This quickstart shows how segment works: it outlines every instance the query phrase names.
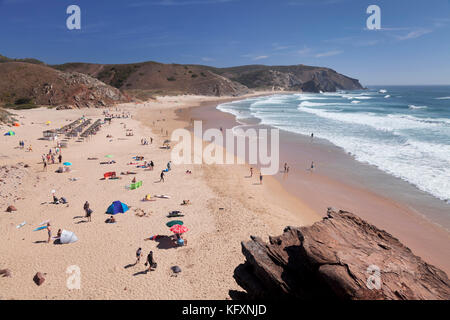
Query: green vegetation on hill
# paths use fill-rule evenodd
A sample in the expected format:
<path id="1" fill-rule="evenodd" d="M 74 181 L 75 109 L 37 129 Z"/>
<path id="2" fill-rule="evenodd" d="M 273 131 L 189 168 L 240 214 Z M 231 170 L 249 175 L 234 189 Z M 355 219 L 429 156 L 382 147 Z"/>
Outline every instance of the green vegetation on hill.
<path id="1" fill-rule="evenodd" d="M 31 58 L 17 59 L 13 59 L 6 57 L 2 55 L 0 55 L 0 63 L 11 62 L 25 62 L 35 64 L 39 64 L 44 65 L 45 63 L 39 60 Z"/>
<path id="2" fill-rule="evenodd" d="M 127 64 L 125 65 L 116 65 L 105 67 L 102 71 L 98 73 L 97 77 L 99 80 L 109 84 L 117 88 L 121 88 L 126 82 L 131 74 L 135 72 L 140 68 L 140 64 Z"/>

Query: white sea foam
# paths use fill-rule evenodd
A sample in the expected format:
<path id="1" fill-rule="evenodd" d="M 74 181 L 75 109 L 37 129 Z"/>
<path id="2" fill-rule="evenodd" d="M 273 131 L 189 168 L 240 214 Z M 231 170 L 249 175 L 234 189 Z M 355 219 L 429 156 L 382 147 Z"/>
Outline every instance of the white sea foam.
<path id="1" fill-rule="evenodd" d="M 423 106 L 409 105 L 409 107 L 408 105 L 409 109 L 424 109 L 428 108 L 427 106 Z"/>
<path id="2" fill-rule="evenodd" d="M 343 103 L 320 103 L 307 101 L 303 101 L 297 106 L 302 107 L 313 107 L 330 106 L 343 105 Z"/>
<path id="3" fill-rule="evenodd" d="M 392 95 L 388 95 L 384 96 L 384 98 L 390 98 L 391 96 Z"/>
<path id="4" fill-rule="evenodd" d="M 354 100 L 350 102 L 353 104 L 359 104 L 361 101 Z"/>
<path id="5" fill-rule="evenodd" d="M 448 97 L 440 97 L 434 99 L 441 100 L 450 100 L 450 96 L 446 96 Z"/>

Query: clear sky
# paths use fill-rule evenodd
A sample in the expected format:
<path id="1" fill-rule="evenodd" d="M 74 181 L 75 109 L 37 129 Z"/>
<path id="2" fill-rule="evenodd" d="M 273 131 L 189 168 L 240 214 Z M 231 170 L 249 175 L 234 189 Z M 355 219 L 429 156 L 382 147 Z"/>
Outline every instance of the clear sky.
<path id="1" fill-rule="evenodd" d="M 205 64 L 221 67 L 249 64 L 282 65 L 301 64 L 330 67 L 341 73 L 359 79 L 363 85 L 414 84 L 450 84 L 450 0 L 368 0 L 174 0 L 0 0 L 0 54 L 15 58 L 34 57 L 50 64 L 69 62 L 126 63 L 152 60 L 167 63 Z M 81 9 L 81 30 L 68 30 L 66 26 L 67 6 L 77 4 Z M 370 30 L 366 29 L 367 7 L 374 4 L 381 8 L 381 30 Z"/>

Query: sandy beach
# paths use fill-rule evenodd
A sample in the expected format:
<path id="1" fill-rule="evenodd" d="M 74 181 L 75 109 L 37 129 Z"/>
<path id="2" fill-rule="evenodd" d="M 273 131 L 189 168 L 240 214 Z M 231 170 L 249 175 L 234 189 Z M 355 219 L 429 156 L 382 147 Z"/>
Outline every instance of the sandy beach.
<path id="1" fill-rule="evenodd" d="M 413 214 L 407 206 L 380 195 L 370 189 L 343 182 L 324 170 L 310 175 L 295 169 L 287 179 L 281 174 L 265 177 L 263 186 L 259 184 L 257 173 L 250 179 L 248 165 L 176 165 L 166 174 L 164 182 L 159 182 L 159 175 L 171 158 L 171 151 L 160 148 L 175 128 L 189 128 L 192 119 L 203 119 L 205 129 L 214 126 L 233 127 L 235 123 L 233 116 L 215 110 L 216 104 L 237 98 L 217 98 L 193 96 L 176 96 L 139 104 L 124 104 L 109 109 L 112 114 L 131 114 L 130 118 L 117 118 L 103 125 L 99 133 L 79 143 L 76 138 L 70 139 L 68 148 L 62 148 L 63 161 L 72 162 L 71 172 L 55 173 L 59 164 L 50 164 L 44 171 L 40 156 L 56 145 L 54 141 L 39 140 L 43 130 L 58 128 L 82 116 L 95 120 L 104 118 L 102 109 L 67 110 L 37 109 L 16 112 L 21 126 L 14 128 L 16 135 L 12 137 L 2 136 L 1 160 L 2 172 L 0 207 L 15 206 L 18 210 L 0 215 L 1 269 L 8 268 L 12 273 L 12 278 L 0 278 L 0 299 L 229 299 L 229 290 L 239 290 L 232 272 L 244 260 L 239 243 L 254 235 L 267 240 L 268 236 L 281 234 L 286 226 L 306 226 L 320 220 L 328 206 L 350 210 L 392 233 L 427 261 L 449 272 L 448 249 L 448 233 Z M 187 246 L 178 247 L 167 238 L 173 234 L 166 225 L 169 211 L 180 210 L 184 216 L 180 218 L 189 229 L 185 236 Z M 47 231 L 32 231 L 44 220 L 50 220 L 54 235 L 58 229 L 73 231 L 79 239 L 76 243 L 58 245 L 47 243 Z M 125 213 L 116 215 L 117 223 L 107 224 L 105 210 L 116 199 L 126 203 L 131 209 Z M 81 289 L 69 290 L 66 283 L 70 275 L 65 271 L 74 264 L 81 270 Z M 155 169 L 149 172 L 130 164 L 136 155 L 155 163 Z M 158 266 L 153 272 L 145 272 L 145 258 L 151 249 Z M 42 286 L 36 286 L 32 280 L 36 272 L 44 272 L 46 280 Z M 93 213 L 91 222 L 85 222 L 83 206 L 88 200 Z M 51 204 L 53 189 L 58 197 L 66 197 L 68 204 Z M 147 195 L 163 194 L 171 197 L 147 202 L 141 201 Z M 120 180 L 103 180 L 103 173 L 115 170 Z M 136 190 L 127 189 L 134 177 L 144 185 Z M 135 265 L 135 252 L 141 246 L 144 257 Z M 142 138 L 153 139 L 153 144 L 141 145 Z M 178 265 L 183 272 L 175 274 L 170 269 Z M 291 164 L 292 156 L 282 150 L 282 154 Z M 18 148 L 20 139 L 25 141 L 25 149 Z M 304 144 L 307 153 L 319 152 L 312 149 Z M 134 136 L 126 136 L 127 129 L 132 129 Z M 156 241 L 147 239 L 156 235 L 162 236 Z M 136 175 L 119 175 L 130 170 Z M 191 205 L 181 205 L 183 200 L 190 200 Z M 114 159 L 114 164 L 99 164 Z M 145 211 L 145 216 L 139 217 L 140 210 Z M 320 190 L 316 197 L 311 190 Z M 33 152 L 26 150 L 31 143 Z"/>
<path id="2" fill-rule="evenodd" d="M 213 98 L 176 97 L 139 105 L 124 105 L 111 108 L 111 113 L 131 112 L 132 118 L 113 119 L 111 125 L 105 124 L 99 133 L 83 142 L 76 142 L 76 138 L 70 140 L 68 148 L 62 148 L 63 161 L 72 162 L 71 172 L 55 173 L 59 165 L 50 163 L 44 172 L 40 157 L 56 144 L 52 141 L 39 140 L 43 130 L 61 127 L 83 115 L 94 120 L 103 118 L 101 109 L 68 110 L 38 109 L 16 112 L 21 126 L 15 128 L 16 136 L 2 138 L 2 190 L 0 205 L 4 209 L 11 204 L 18 210 L 0 215 L 1 240 L 0 253 L 3 258 L 0 269 L 9 268 L 12 273 L 12 278 L 1 278 L 1 299 L 227 299 L 229 290 L 239 289 L 233 278 L 233 269 L 243 261 L 239 243 L 253 235 L 264 237 L 280 233 L 286 225 L 306 225 L 318 220 L 320 216 L 302 202 L 283 190 L 276 181 L 259 185 L 256 178 L 249 180 L 247 166 L 214 166 L 196 165 L 174 166 L 165 178 L 165 182 L 159 182 L 159 174 L 170 159 L 170 150 L 159 149 L 166 138 L 160 129 L 168 130 L 189 125 L 178 117 L 176 110 L 198 105 Z M 166 225 L 168 212 L 179 209 L 185 215 L 181 218 L 189 229 L 185 236 L 188 245 L 178 248 L 164 236 L 159 241 L 145 240 L 154 235 L 171 236 L 172 233 Z M 60 245 L 47 242 L 47 231 L 32 231 L 44 220 L 50 220 L 53 232 L 62 229 L 74 232 L 79 240 L 75 243 Z M 127 213 L 116 215 L 117 224 L 107 224 L 105 211 L 114 200 L 122 201 L 131 207 Z M 70 275 L 65 270 L 72 265 L 79 266 L 81 273 L 81 290 L 69 290 L 65 284 Z M 155 162 L 155 171 L 145 171 L 128 164 L 137 154 Z M 154 253 L 154 258 L 158 265 L 154 272 L 145 273 L 144 259 L 151 249 Z M 146 194 L 165 194 L 171 198 L 147 202 L 141 201 Z M 88 200 L 93 211 L 91 222 L 85 222 L 83 206 Z M 32 280 L 36 272 L 44 273 L 46 280 L 42 286 L 36 286 Z M 55 190 L 57 197 L 66 197 L 68 204 L 51 204 L 52 198 L 51 190 Z M 121 180 L 102 180 L 104 172 L 115 171 Z M 134 177 L 144 182 L 141 188 L 134 190 L 127 189 Z M 135 266 L 135 252 L 140 246 L 143 251 L 142 261 Z M 140 139 L 153 137 L 153 144 L 141 145 Z M 104 155 L 113 155 L 114 164 L 99 164 L 109 160 Z M 178 265 L 183 271 L 175 275 L 170 268 Z M 147 215 L 140 217 L 134 211 L 141 208 Z M 192 205 L 180 206 L 182 200 L 190 200 Z M 126 136 L 126 129 L 133 129 L 134 136 Z M 20 139 L 25 141 L 25 149 L 18 148 Z M 118 175 L 132 170 L 136 175 Z M 31 143 L 33 152 L 25 151 Z M 271 197 L 275 189 L 280 196 Z M 16 229 L 23 222 L 27 223 Z"/>

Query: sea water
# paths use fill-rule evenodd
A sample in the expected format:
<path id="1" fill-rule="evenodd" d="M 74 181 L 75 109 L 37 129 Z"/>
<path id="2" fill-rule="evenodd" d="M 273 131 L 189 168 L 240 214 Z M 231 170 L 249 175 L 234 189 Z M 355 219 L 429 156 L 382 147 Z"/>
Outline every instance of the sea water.
<path id="1" fill-rule="evenodd" d="M 325 139 L 342 148 L 357 160 L 374 166 L 394 176 L 402 179 L 437 198 L 450 203 L 450 86 L 385 86 L 381 87 L 371 87 L 365 90 L 314 94 L 307 93 L 269 96 L 248 99 L 219 105 L 217 109 L 235 115 L 238 122 L 243 124 L 258 120 L 262 125 L 267 125 L 298 134 L 309 135 Z"/>

